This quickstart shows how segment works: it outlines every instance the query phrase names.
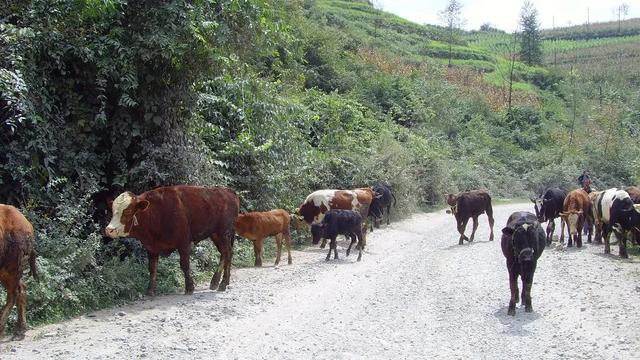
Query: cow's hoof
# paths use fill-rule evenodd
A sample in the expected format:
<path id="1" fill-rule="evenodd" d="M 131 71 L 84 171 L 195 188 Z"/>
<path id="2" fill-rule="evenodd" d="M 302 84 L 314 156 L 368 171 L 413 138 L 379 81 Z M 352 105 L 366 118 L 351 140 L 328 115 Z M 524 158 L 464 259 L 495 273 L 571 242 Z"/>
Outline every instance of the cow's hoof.
<path id="1" fill-rule="evenodd" d="M 24 339 L 25 338 L 25 334 L 23 333 L 15 333 L 11 339 L 13 341 L 20 341 Z"/>
<path id="2" fill-rule="evenodd" d="M 290 258 L 288 261 L 288 265 L 291 265 L 292 264 L 292 260 Z"/>
<path id="3" fill-rule="evenodd" d="M 508 315 L 513 316 L 515 316 L 516 310 L 515 312 L 515 307 L 513 308 L 510 307 L 508 310 Z"/>
<path id="4" fill-rule="evenodd" d="M 525 307 L 525 313 L 526 311 L 528 313 L 533 312 L 533 308 L 530 306 L 526 307 L 528 306 Z"/>
<path id="5" fill-rule="evenodd" d="M 220 291 L 221 292 L 226 290 L 227 285 L 225 284 L 220 284 L 217 289 L 217 291 Z"/>
<path id="6" fill-rule="evenodd" d="M 190 289 L 185 289 L 185 293 L 183 294 L 188 295 L 193 295 L 194 291 L 194 289 L 192 288 Z"/>
<path id="7" fill-rule="evenodd" d="M 620 257 L 626 259 L 630 258 L 629 257 L 628 254 L 624 253 L 625 254 L 620 254 Z"/>
<path id="8" fill-rule="evenodd" d="M 151 289 L 148 289 L 146 293 L 147 296 L 151 297 L 155 297 L 155 290 Z"/>

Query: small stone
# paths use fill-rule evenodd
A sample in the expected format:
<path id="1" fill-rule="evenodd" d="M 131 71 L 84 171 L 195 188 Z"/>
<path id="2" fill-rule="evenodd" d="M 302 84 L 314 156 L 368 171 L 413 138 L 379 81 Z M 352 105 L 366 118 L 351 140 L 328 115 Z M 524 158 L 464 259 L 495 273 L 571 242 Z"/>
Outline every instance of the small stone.
<path id="1" fill-rule="evenodd" d="M 116 314 L 119 316 L 123 316 L 127 315 L 126 312 L 122 311 L 121 311 Z"/>
<path id="2" fill-rule="evenodd" d="M 57 333 L 55 332 L 49 332 L 51 333 L 47 333 L 43 335 L 43 336 L 48 338 L 57 336 Z"/>
<path id="3" fill-rule="evenodd" d="M 585 309 L 587 308 L 583 307 L 580 309 L 582 313 L 583 312 L 587 310 Z"/>
<path id="4" fill-rule="evenodd" d="M 11 348 L 10 352 L 11 350 L 11 352 L 15 352 L 18 350 L 15 348 Z"/>

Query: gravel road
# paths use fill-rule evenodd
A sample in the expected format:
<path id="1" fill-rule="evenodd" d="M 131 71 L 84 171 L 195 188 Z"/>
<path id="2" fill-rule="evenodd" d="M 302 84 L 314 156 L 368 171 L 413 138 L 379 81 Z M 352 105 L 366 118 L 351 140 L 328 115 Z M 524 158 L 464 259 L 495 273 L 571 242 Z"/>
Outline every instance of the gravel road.
<path id="1" fill-rule="evenodd" d="M 509 296 L 508 277 L 500 247 L 500 231 L 511 211 L 531 209 L 530 203 L 494 206 L 496 242 L 489 242 L 486 217 L 482 216 L 475 242 L 459 246 L 453 217 L 442 211 L 414 216 L 368 235 L 367 248 L 360 263 L 343 255 L 346 242 L 339 242 L 341 260 L 325 262 L 325 249 L 309 248 L 293 253 L 293 266 L 233 269 L 231 283 L 226 293 L 211 292 L 202 284 L 193 296 L 175 295 L 162 296 L 119 308 L 104 310 L 62 323 L 30 329 L 22 342 L 11 342 L 7 336 L 0 341 L 0 359 L 75 358 L 118 359 L 128 358 L 251 359 L 490 359 L 640 359 L 640 261 L 636 256 L 629 261 L 603 255 L 602 246 L 588 244 L 582 249 L 547 248 L 539 260 L 532 290 L 534 313 L 526 313 L 518 306 L 515 318 L 507 315 Z"/>

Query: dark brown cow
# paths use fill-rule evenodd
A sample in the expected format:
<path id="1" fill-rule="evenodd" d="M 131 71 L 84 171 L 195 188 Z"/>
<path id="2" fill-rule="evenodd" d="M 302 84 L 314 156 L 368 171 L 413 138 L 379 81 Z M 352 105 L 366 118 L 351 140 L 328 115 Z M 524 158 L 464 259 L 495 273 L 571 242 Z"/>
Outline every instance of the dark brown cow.
<path id="1" fill-rule="evenodd" d="M 586 222 L 588 226 L 588 242 L 591 243 L 592 239 L 592 231 L 593 215 L 591 209 L 591 202 L 587 192 L 582 189 L 577 189 L 570 192 L 564 200 L 563 211 L 560 215 L 567 225 L 568 235 L 568 241 L 567 246 L 572 248 L 574 239 L 577 247 L 582 247 L 582 231 L 584 223 Z"/>
<path id="2" fill-rule="evenodd" d="M 180 257 L 180 265 L 185 277 L 185 294 L 192 294 L 194 290 L 194 283 L 190 273 L 190 255 L 192 244 L 210 237 L 220 253 L 219 265 L 210 283 L 210 289 L 214 289 L 219 283 L 218 291 L 224 291 L 229 283 L 233 244 L 235 232 L 234 226 L 239 210 L 239 198 L 233 190 L 220 187 L 203 187 L 180 185 L 179 186 L 161 187 L 136 196 L 130 192 L 121 193 L 114 201 L 112 207 L 113 215 L 110 223 L 106 228 L 106 235 L 112 238 L 125 237 L 133 237 L 139 239 L 148 252 L 150 279 L 147 293 L 151 296 L 155 295 L 158 258 L 160 254 L 169 254 L 178 249 Z"/>
<path id="3" fill-rule="evenodd" d="M 369 208 L 374 198 L 380 196 L 371 188 L 360 188 L 353 190 L 335 190 L 331 189 L 325 190 L 319 190 L 310 194 L 296 211 L 296 215 L 310 225 L 320 223 L 325 214 L 328 210 L 335 209 L 351 210 L 356 211 L 365 219 L 363 226 L 366 226 L 366 220 L 369 212 Z M 320 247 L 324 248 L 326 241 L 324 238 Z M 366 239 L 363 239 L 363 249 L 366 244 Z"/>
<path id="4" fill-rule="evenodd" d="M 630 186 L 624 189 L 629 195 L 634 204 L 640 204 L 640 188 L 635 186 Z M 633 232 L 633 236 L 632 240 L 636 245 L 640 245 L 640 230 L 634 228 L 632 232 Z"/>
<path id="5" fill-rule="evenodd" d="M 486 212 L 488 218 L 490 229 L 490 241 L 494 241 L 494 235 L 493 230 L 494 222 L 490 195 L 485 190 L 472 190 L 454 194 L 445 194 L 447 203 L 452 208 L 446 212 L 451 213 L 456 217 L 457 229 L 460 233 L 459 244 L 462 245 L 464 240 L 473 241 L 478 225 L 478 216 Z M 473 227 L 471 237 L 467 238 L 464 234 L 469 218 L 473 218 Z"/>
<path id="6" fill-rule="evenodd" d="M 21 279 L 24 267 L 29 263 L 32 276 L 37 279 L 36 256 L 34 248 L 34 233 L 32 225 L 14 206 L 0 204 L 0 281 L 6 290 L 7 294 L 7 300 L 0 314 L 0 336 L 3 335 L 6 323 L 13 306 L 17 306 L 18 315 L 14 339 L 23 339 L 26 329 L 26 287 Z"/>
<path id="7" fill-rule="evenodd" d="M 288 264 L 292 264 L 292 260 L 290 248 L 291 239 L 289 227 L 290 221 L 290 216 L 288 212 L 282 209 L 277 209 L 265 212 L 254 212 L 239 214 L 235 224 L 236 233 L 241 236 L 253 242 L 255 258 L 255 266 L 262 266 L 263 246 L 264 239 L 270 236 L 274 236 L 276 240 L 277 255 L 274 265 L 278 266 L 281 258 L 282 243 L 284 238 L 288 255 Z"/>

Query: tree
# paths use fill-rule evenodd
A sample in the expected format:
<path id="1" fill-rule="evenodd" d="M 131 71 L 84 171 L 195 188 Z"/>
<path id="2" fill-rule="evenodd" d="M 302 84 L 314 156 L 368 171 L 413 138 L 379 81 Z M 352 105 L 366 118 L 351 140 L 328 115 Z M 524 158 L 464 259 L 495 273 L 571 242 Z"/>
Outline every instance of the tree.
<path id="1" fill-rule="evenodd" d="M 456 0 L 450 0 L 447 6 L 439 14 L 439 18 L 441 23 L 447 28 L 447 32 L 448 36 L 447 40 L 449 47 L 448 66 L 451 67 L 452 53 L 452 46 L 456 36 L 460 28 L 466 24 L 466 20 L 461 17 L 462 4 Z"/>
<path id="2" fill-rule="evenodd" d="M 521 9 L 520 18 L 520 25 L 522 29 L 521 42 L 520 57 L 523 62 L 529 65 L 542 65 L 543 55 L 541 45 L 540 25 L 538 21 L 538 12 L 530 1 L 525 1 Z"/>

